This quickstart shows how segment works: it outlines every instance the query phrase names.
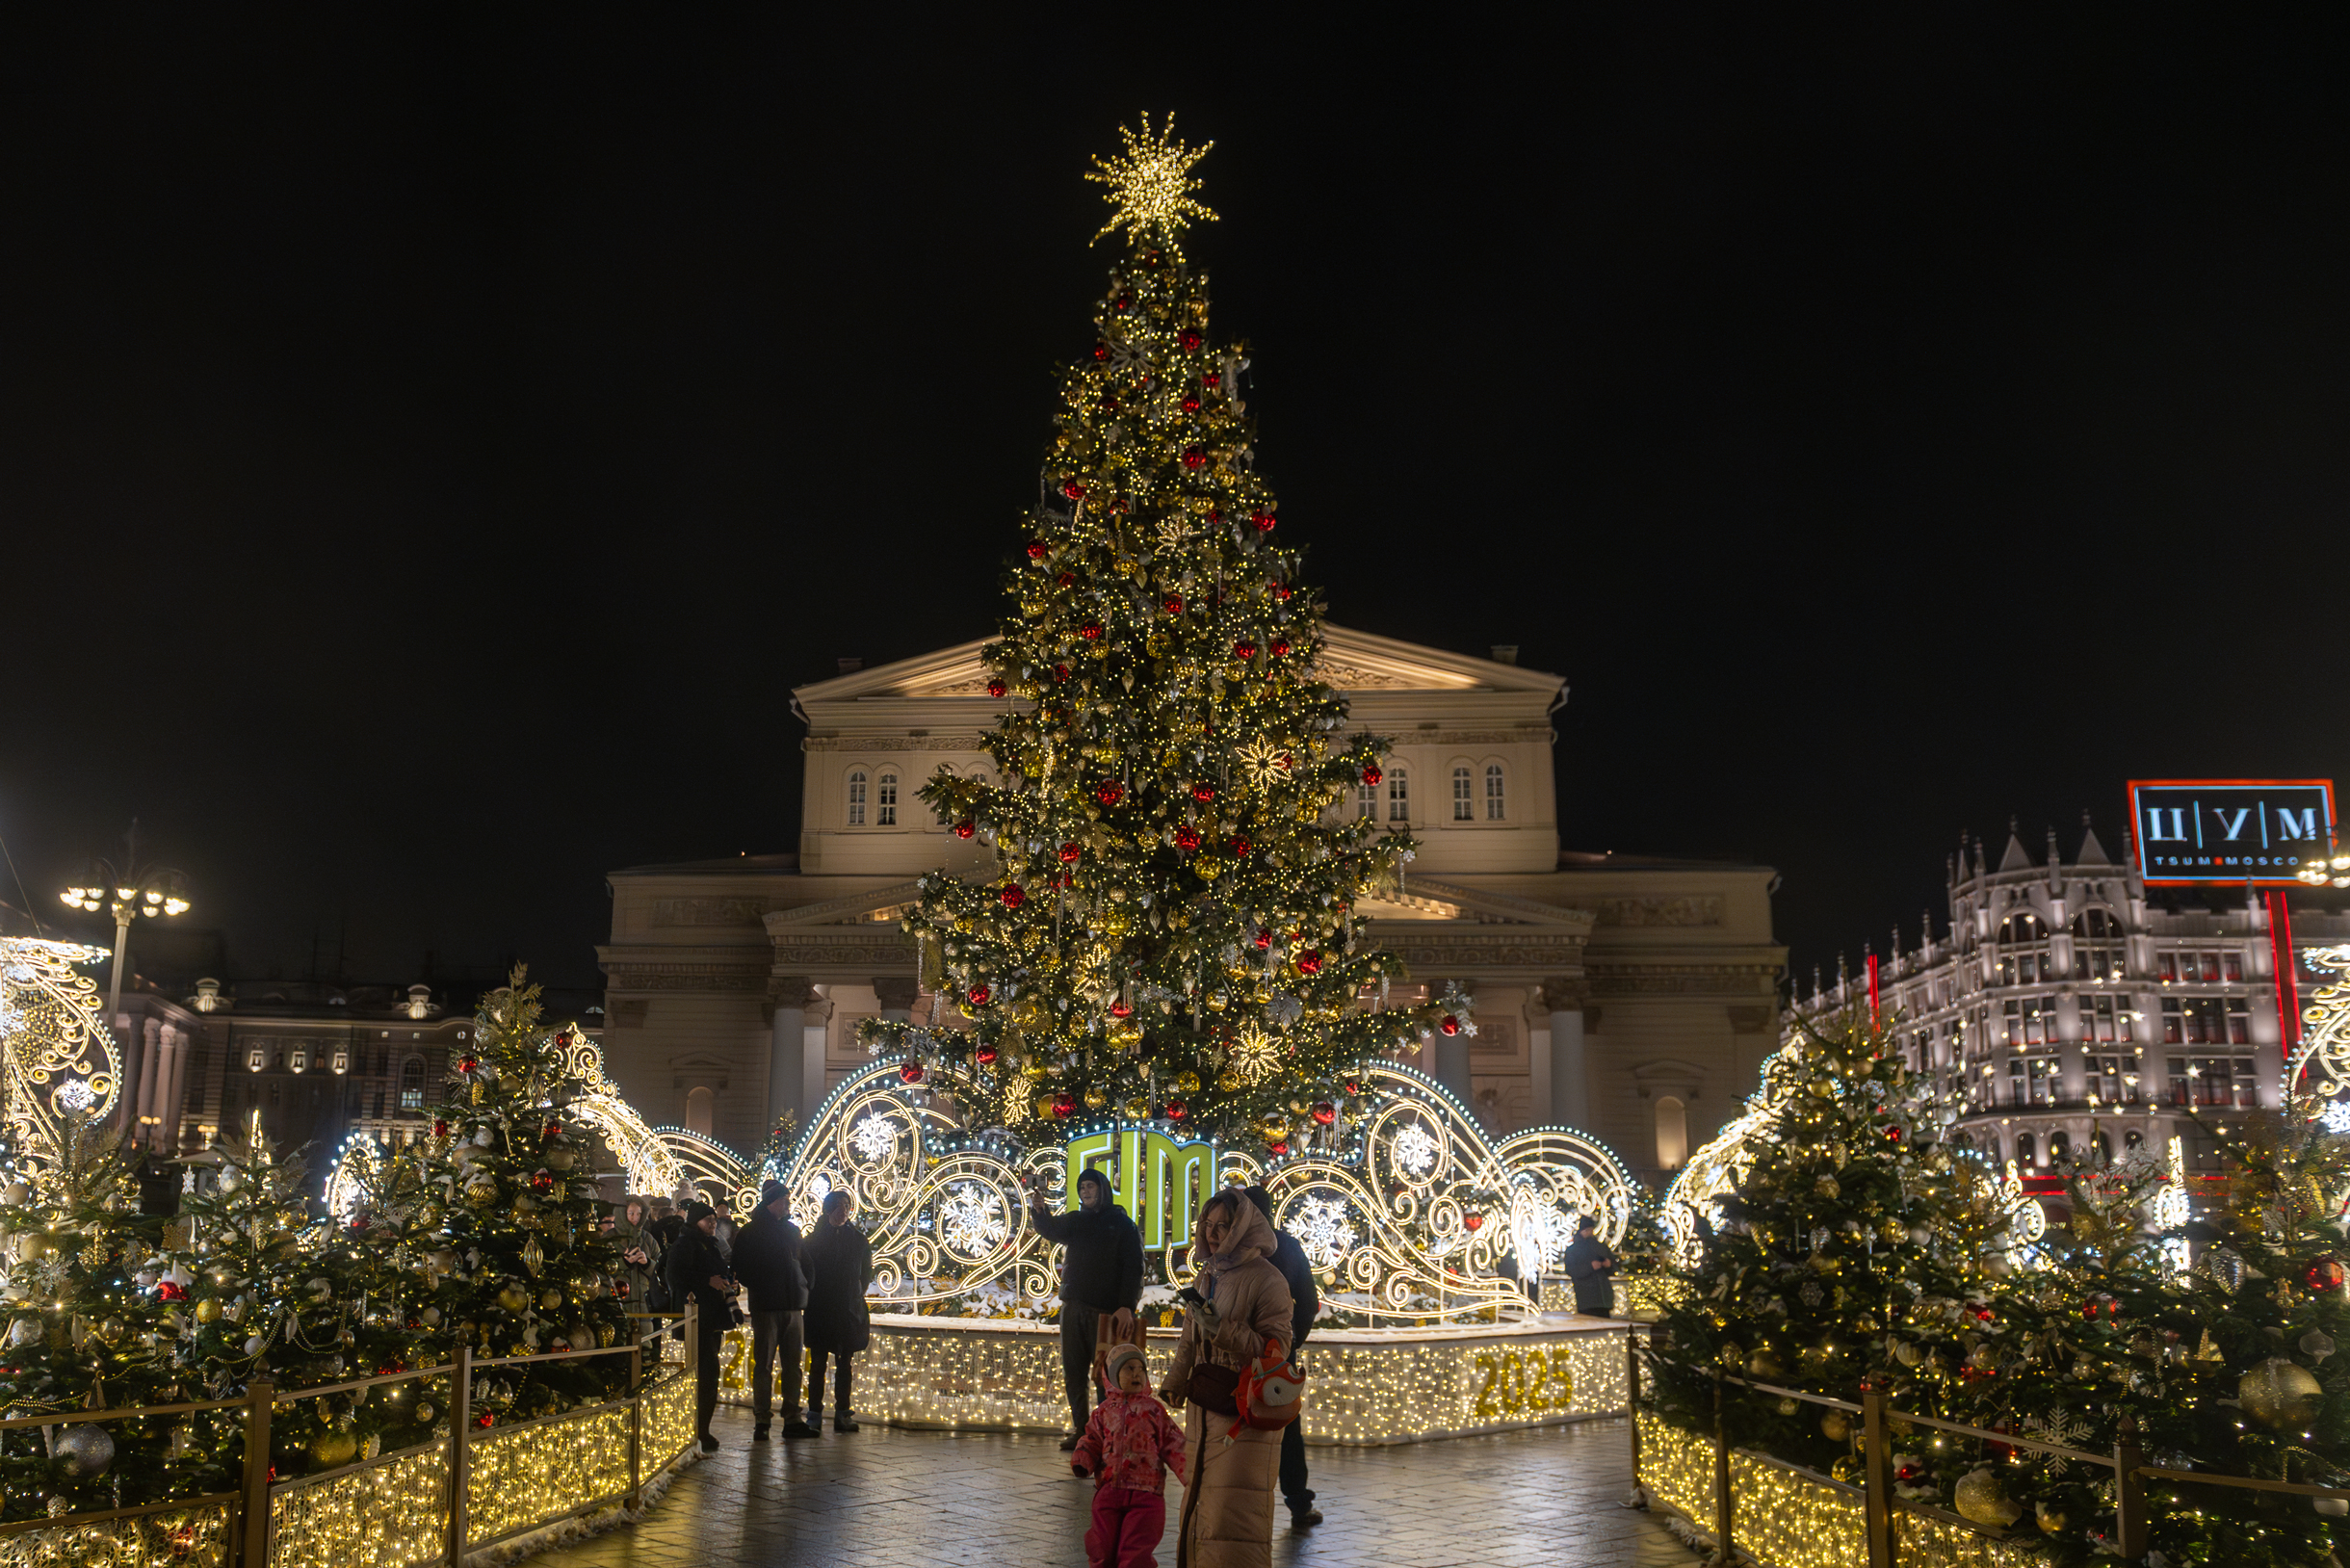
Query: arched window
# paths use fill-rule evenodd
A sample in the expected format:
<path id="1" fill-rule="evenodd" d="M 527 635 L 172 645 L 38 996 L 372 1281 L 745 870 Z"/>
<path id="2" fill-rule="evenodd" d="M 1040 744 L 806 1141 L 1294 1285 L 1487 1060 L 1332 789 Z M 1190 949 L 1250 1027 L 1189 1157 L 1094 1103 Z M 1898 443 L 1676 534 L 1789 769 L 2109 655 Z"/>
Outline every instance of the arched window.
<path id="1" fill-rule="evenodd" d="M 2059 1130 L 2050 1135 L 2049 1142 L 2050 1162 L 2053 1163 L 2067 1159 L 2071 1153 L 2071 1140 L 2067 1131 Z"/>
<path id="2" fill-rule="evenodd" d="M 1666 1094 L 1656 1101 L 1655 1131 L 1658 1164 L 1663 1170 L 1677 1170 L 1686 1160 L 1688 1136 L 1685 1109 L 1682 1099 Z"/>
<path id="3" fill-rule="evenodd" d="M 707 1086 L 696 1086 L 687 1093 L 683 1124 L 690 1131 L 707 1136 L 713 1133 L 715 1114 L 715 1092 Z"/>
<path id="4" fill-rule="evenodd" d="M 1474 820 L 1473 779 L 1471 770 L 1466 766 L 1455 766 L 1452 771 L 1452 821 L 1465 822 Z"/>
<path id="5" fill-rule="evenodd" d="M 864 825 L 866 822 L 868 776 L 863 770 L 855 770 L 849 774 L 847 825 Z"/>
<path id="6" fill-rule="evenodd" d="M 1488 764 L 1485 770 L 1485 816 L 1488 821 L 1505 821 L 1504 773 L 1501 764 Z"/>
<path id="7" fill-rule="evenodd" d="M 2098 940 L 2119 940 L 2123 934 L 2121 923 L 2111 912 L 2102 908 L 2085 909 L 2074 918 L 2071 928 L 2076 935 Z"/>
<path id="8" fill-rule="evenodd" d="M 1388 818 L 1391 823 L 1408 823 L 1410 820 L 1407 772 L 1403 768 L 1397 768 L 1388 774 Z"/>
<path id="9" fill-rule="evenodd" d="M 2036 1163 L 2036 1153 L 2033 1136 L 2028 1133 L 2020 1133 L 2015 1136 L 2015 1162 L 2021 1167 L 2026 1169 L 2034 1167 Z"/>
<path id="10" fill-rule="evenodd" d="M 2031 942 L 2045 940 L 2048 934 L 2047 928 L 2036 914 L 2026 911 L 2012 915 L 2002 922 L 1999 931 L 1999 939 L 2004 942 Z"/>
<path id="11" fill-rule="evenodd" d="M 875 824 L 885 826 L 897 825 L 897 816 L 899 780 L 896 771 L 886 770 L 880 772 L 875 782 Z"/>
<path id="12" fill-rule="evenodd" d="M 422 1058 L 412 1057 L 402 1066 L 400 1085 L 400 1108 L 404 1111 L 419 1111 L 423 1109 L 425 1090 L 425 1067 Z"/>
<path id="13" fill-rule="evenodd" d="M 2125 1151 L 2133 1151 L 2140 1147 L 2143 1141 L 2143 1136 L 2140 1131 L 2132 1129 L 2125 1132 Z"/>

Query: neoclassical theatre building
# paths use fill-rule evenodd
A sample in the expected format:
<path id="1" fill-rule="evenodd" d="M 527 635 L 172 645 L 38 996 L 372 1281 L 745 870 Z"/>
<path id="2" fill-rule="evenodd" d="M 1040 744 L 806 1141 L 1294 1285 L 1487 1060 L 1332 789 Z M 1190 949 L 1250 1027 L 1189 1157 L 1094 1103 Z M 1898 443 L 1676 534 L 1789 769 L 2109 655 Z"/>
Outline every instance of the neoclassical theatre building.
<path id="1" fill-rule="evenodd" d="M 1777 990 L 1786 954 L 1772 939 L 1769 867 L 1561 851 L 1554 810 L 1551 716 L 1566 699 L 1561 677 L 1328 626 L 1323 673 L 1347 695 L 1355 723 L 1396 739 L 1393 767 L 1346 806 L 1420 839 L 1401 897 L 1364 906 L 1378 940 L 1404 957 L 1420 986 L 1456 980 L 1475 992 L 1475 1036 L 1435 1040 L 1412 1058 L 1459 1092 L 1497 1134 L 1555 1122 L 1594 1133 L 1653 1182 L 1713 1134 L 1750 1091 L 1777 1035 Z M 944 865 L 979 874 L 992 864 L 983 846 L 952 837 L 916 796 L 939 766 L 984 776 L 992 766 L 978 743 L 998 709 L 976 641 L 796 689 L 793 708 L 806 720 L 804 809 L 796 852 L 630 868 L 612 873 L 613 928 L 598 956 L 608 979 L 606 1061 L 641 1111 L 750 1152 L 782 1109 L 806 1116 L 830 1085 L 865 1061 L 854 1032 L 861 1017 L 930 1017 L 912 945 L 897 928 L 923 872 Z"/>

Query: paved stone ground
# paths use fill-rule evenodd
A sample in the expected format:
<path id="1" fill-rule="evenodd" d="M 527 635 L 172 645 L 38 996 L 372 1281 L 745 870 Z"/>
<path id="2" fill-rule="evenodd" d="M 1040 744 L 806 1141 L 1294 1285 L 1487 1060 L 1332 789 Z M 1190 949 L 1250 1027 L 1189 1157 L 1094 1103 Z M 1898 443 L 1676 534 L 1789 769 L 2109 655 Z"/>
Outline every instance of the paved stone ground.
<path id="1" fill-rule="evenodd" d="M 716 1427 L 724 1449 L 680 1475 L 651 1520 L 534 1559 L 534 1568 L 913 1568 L 972 1564 L 1082 1568 L 1092 1485 L 1072 1476 L 1050 1436 L 920 1432 L 867 1425 L 859 1433 L 752 1446 L 748 1413 L 721 1408 Z M 1692 1568 L 1699 1560 L 1649 1514 L 1620 1506 L 1630 1481 L 1626 1432 L 1619 1419 L 1525 1432 L 1381 1449 L 1309 1450 L 1323 1526 L 1293 1533 L 1279 1511 L 1271 1561 L 1282 1568 Z M 1173 1565 L 1172 1525 L 1182 1493 L 1169 1477 L 1169 1532 L 1158 1559 Z"/>

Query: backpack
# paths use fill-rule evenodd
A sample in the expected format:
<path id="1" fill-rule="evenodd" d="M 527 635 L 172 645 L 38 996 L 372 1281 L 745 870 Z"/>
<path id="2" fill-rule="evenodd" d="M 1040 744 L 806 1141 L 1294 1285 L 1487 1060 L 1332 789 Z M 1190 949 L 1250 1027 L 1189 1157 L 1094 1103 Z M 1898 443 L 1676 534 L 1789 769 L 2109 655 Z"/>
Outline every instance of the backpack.
<path id="1" fill-rule="evenodd" d="M 1292 1361 L 1282 1358 L 1279 1341 L 1267 1339 L 1263 1353 L 1240 1374 L 1234 1395 L 1240 1424 L 1260 1429 L 1277 1429 L 1296 1421 L 1301 1413 L 1305 1374 Z"/>

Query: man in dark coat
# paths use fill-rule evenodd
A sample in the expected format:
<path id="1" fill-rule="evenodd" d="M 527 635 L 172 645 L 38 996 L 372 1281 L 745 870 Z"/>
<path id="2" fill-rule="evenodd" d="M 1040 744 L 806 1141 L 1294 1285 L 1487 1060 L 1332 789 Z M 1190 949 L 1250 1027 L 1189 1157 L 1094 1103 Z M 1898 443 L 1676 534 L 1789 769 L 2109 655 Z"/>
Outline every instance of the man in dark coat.
<path id="1" fill-rule="evenodd" d="M 1050 1211 L 1041 1192 L 1031 1190 L 1032 1221 L 1041 1237 L 1066 1249 L 1061 1272 L 1059 1324 L 1065 1390 L 1074 1427 L 1058 1446 L 1072 1451 L 1085 1431 L 1089 1415 L 1091 1377 L 1102 1316 L 1109 1313 L 1113 1335 L 1130 1335 L 1140 1293 L 1142 1250 L 1138 1229 L 1121 1207 L 1110 1201 L 1110 1189 L 1106 1175 L 1088 1167 L 1077 1177 L 1078 1208 L 1057 1215 Z"/>
<path id="2" fill-rule="evenodd" d="M 850 1195 L 839 1189 L 826 1194 L 820 1223 L 802 1246 L 809 1281 L 803 1327 L 809 1353 L 808 1422 L 821 1429 L 822 1385 L 827 1356 L 836 1358 L 834 1431 L 843 1434 L 860 1429 L 850 1414 L 852 1356 L 870 1345 L 870 1321 L 865 1291 L 875 1276 L 870 1241 L 858 1227 L 849 1222 Z"/>
<path id="3" fill-rule="evenodd" d="M 728 1298 L 734 1287 L 716 1241 L 717 1215 L 711 1206 L 694 1200 L 685 1205 L 685 1227 L 664 1256 L 664 1279 L 671 1299 L 681 1307 L 690 1299 L 697 1306 L 697 1428 L 702 1451 L 714 1452 L 719 1446 L 710 1429 L 718 1399 L 720 1345 L 731 1319 Z"/>
<path id="4" fill-rule="evenodd" d="M 1611 1317 L 1613 1313 L 1613 1272 L 1617 1260 L 1610 1250 L 1597 1239 L 1595 1221 L 1588 1215 L 1579 1218 L 1576 1239 L 1562 1254 L 1561 1268 L 1574 1283 L 1577 1312 L 1587 1316 Z"/>
<path id="5" fill-rule="evenodd" d="M 790 1386 L 790 1406 L 784 1433 L 787 1440 L 820 1435 L 803 1418 L 799 1400 L 803 1319 L 808 1293 L 801 1234 L 790 1216 L 790 1205 L 783 1183 L 771 1180 L 763 1183 L 760 1206 L 735 1239 L 733 1265 L 736 1277 L 746 1290 L 753 1337 L 751 1377 L 755 1442 L 769 1439 L 777 1357 Z"/>
<path id="6" fill-rule="evenodd" d="M 1292 1298 L 1292 1347 L 1303 1344 L 1319 1312 L 1319 1293 L 1313 1269 L 1301 1244 L 1289 1232 L 1275 1228 L 1276 1248 L 1271 1261 L 1287 1280 Z M 1283 1429 L 1278 1481 L 1294 1529 L 1307 1529 L 1321 1522 L 1324 1515 L 1314 1506 L 1315 1492 L 1310 1488 L 1301 1421 L 1292 1421 Z M 1270 1222 L 1274 1215 L 1268 1191 L 1261 1185 L 1245 1189 L 1245 1195 Z"/>

